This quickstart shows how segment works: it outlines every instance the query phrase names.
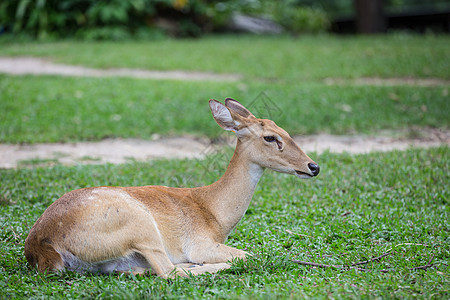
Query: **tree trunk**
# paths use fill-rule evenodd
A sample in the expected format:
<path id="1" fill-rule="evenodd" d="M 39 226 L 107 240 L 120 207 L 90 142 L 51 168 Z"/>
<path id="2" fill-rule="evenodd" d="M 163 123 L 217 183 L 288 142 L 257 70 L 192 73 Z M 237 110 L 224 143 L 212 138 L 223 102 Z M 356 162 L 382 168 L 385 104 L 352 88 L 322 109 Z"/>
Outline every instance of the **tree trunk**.
<path id="1" fill-rule="evenodd" d="M 384 15 L 383 6 L 383 0 L 354 0 L 357 18 L 357 29 L 359 33 L 367 34 L 378 33 L 384 32 L 386 28 L 386 20 Z"/>

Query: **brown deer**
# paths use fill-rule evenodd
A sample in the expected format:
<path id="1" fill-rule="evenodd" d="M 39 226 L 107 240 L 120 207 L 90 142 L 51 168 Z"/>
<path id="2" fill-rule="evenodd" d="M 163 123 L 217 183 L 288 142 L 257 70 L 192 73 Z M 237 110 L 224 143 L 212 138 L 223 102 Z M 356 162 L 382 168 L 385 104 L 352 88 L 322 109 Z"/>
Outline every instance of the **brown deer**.
<path id="1" fill-rule="evenodd" d="M 68 192 L 48 207 L 32 228 L 25 242 L 25 255 L 30 265 L 38 267 L 39 271 L 54 271 L 66 269 L 81 272 L 125 272 L 142 273 L 150 271 L 164 278 L 180 275 L 212 273 L 229 268 L 231 259 L 245 259 L 249 253 L 223 244 L 230 233 L 246 212 L 258 182 L 265 168 L 303 178 L 308 178 L 319 175 L 319 166 L 304 153 L 287 132 L 270 120 L 257 118 L 241 104 L 227 97 L 225 105 L 215 100 L 210 100 L 209 105 L 215 120 L 224 130 L 236 132 L 237 140 L 235 152 L 225 173 L 218 181 L 208 186 L 193 188 L 175 188 L 163 186 L 121 187 L 96 187 L 80 189 Z"/>

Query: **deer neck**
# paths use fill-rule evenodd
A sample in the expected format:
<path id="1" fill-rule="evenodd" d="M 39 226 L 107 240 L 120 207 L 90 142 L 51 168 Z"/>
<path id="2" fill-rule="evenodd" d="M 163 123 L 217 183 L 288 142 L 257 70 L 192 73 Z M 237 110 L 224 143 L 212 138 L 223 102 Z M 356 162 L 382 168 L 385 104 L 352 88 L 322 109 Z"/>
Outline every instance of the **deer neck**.
<path id="1" fill-rule="evenodd" d="M 245 144 L 238 139 L 235 151 L 228 167 L 224 175 L 216 182 L 203 188 L 206 198 L 204 204 L 213 215 L 218 222 L 222 231 L 220 235 L 225 240 L 228 235 L 244 215 L 248 207 L 253 195 L 258 182 L 262 175 L 264 169 L 260 166 L 252 162 L 246 149 Z"/>

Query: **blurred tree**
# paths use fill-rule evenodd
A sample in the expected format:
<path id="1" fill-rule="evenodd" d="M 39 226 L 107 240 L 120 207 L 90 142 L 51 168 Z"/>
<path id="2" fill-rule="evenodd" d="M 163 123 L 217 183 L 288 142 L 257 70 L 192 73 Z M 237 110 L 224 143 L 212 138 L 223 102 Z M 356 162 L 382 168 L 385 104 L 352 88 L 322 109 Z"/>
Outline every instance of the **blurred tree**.
<path id="1" fill-rule="evenodd" d="M 386 20 L 384 15 L 383 0 L 354 0 L 355 9 L 357 18 L 357 32 L 367 34 L 384 32 L 386 28 Z"/>

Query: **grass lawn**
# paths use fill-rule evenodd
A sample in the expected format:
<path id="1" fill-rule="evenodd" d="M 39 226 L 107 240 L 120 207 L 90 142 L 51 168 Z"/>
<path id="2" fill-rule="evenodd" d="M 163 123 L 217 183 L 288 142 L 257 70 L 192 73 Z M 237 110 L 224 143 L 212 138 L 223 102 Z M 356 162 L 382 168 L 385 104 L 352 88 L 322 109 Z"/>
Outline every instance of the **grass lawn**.
<path id="1" fill-rule="evenodd" d="M 292 134 L 309 134 L 323 132 L 336 134 L 357 133 L 375 134 L 380 130 L 400 130 L 419 127 L 449 128 L 450 122 L 448 115 L 450 104 L 447 87 L 410 87 L 406 86 L 384 87 L 326 85 L 322 83 L 300 83 L 295 85 L 280 83 L 265 84 L 252 82 L 239 85 L 235 83 L 159 81 L 140 80 L 125 78 L 106 78 L 12 77 L 0 76 L 0 97 L 7 101 L 0 101 L 0 142 L 17 143 L 53 142 L 62 141 L 97 140 L 108 137 L 142 138 L 148 139 L 155 133 L 166 135 L 190 134 L 200 136 L 207 135 L 211 137 L 217 134 L 219 128 L 212 119 L 207 102 L 211 97 L 223 101 L 225 97 L 232 97 L 249 106 L 256 116 L 271 118 Z"/>
<path id="2" fill-rule="evenodd" d="M 232 35 L 195 39 L 169 40 L 142 42 L 78 42 L 68 41 L 44 43 L 0 43 L 0 56 L 35 56 L 52 59 L 57 62 L 101 68 L 124 67 L 163 70 L 182 70 L 209 71 L 223 73 L 239 73 L 251 78 L 281 78 L 292 81 L 337 77 L 352 78 L 364 76 L 397 77 L 436 77 L 450 79 L 450 59 L 448 53 L 450 46 L 450 36 L 432 36 L 396 35 L 363 37 L 347 36 L 305 36 L 298 38 L 287 36 L 275 36 L 271 37 L 243 35 L 239 36 Z"/>
<path id="3" fill-rule="evenodd" d="M 264 99 L 258 98 L 263 92 L 271 102 L 272 117 L 292 134 L 308 134 L 322 132 L 337 134 L 356 133 L 374 134 L 380 130 L 400 130 L 422 127 L 449 128 L 449 84 L 430 87 L 392 86 L 357 86 L 349 84 L 327 85 L 323 78 L 394 77 L 434 78 L 449 79 L 450 59 L 448 52 L 450 41 L 449 36 L 431 36 L 395 35 L 368 37 L 338 37 L 325 35 L 300 37 L 218 36 L 201 39 L 167 40 L 148 42 L 79 42 L 69 41 L 38 43 L 11 43 L 1 42 L 0 55 L 45 57 L 58 62 L 105 68 L 111 67 L 144 68 L 163 70 L 176 69 L 236 73 L 246 75 L 241 82 L 197 82 L 142 80 L 126 78 L 64 78 L 48 76 L 26 76 L 16 77 L 0 75 L 0 142 L 21 143 L 91 140 L 97 140 L 107 137 L 133 137 L 149 139 L 153 133 L 168 135 L 188 134 L 213 136 L 217 129 L 208 112 L 207 100 L 211 98 L 222 100 L 226 97 L 232 97 L 247 105 L 264 106 Z M 265 117 L 257 110 L 257 116 Z"/>
<path id="4" fill-rule="evenodd" d="M 236 261 L 230 270 L 187 279 L 181 278 L 168 281 L 155 277 L 81 275 L 72 273 L 40 274 L 28 266 L 23 255 L 23 243 L 31 227 L 48 205 L 70 190 L 89 186 L 108 185 L 124 186 L 154 184 L 173 186 L 198 186 L 211 183 L 223 173 L 230 157 L 211 157 L 206 160 L 158 161 L 117 165 L 41 167 L 0 171 L 0 298 L 168 298 L 172 299 L 205 297 L 214 298 L 268 299 L 289 298 L 449 298 L 450 229 L 449 216 L 450 147 L 357 155 L 323 153 L 310 155 L 321 167 L 321 173 L 316 179 L 304 180 L 268 171 L 264 174 L 247 213 L 229 237 L 228 245 L 248 250 L 255 255 L 246 262 Z M 449 36 L 430 36 L 389 35 L 370 37 L 305 36 L 300 38 L 247 36 L 117 43 L 103 42 L 0 43 L 0 56 L 35 56 L 49 58 L 57 62 L 97 67 L 134 67 L 164 70 L 180 69 L 244 74 L 242 82 L 198 82 L 164 81 L 123 78 L 85 78 L 45 76 L 0 76 L 0 143 L 23 143 L 96 140 L 108 137 L 151 138 L 152 134 L 175 135 L 217 136 L 222 131 L 213 121 L 207 105 L 207 99 L 233 97 L 249 107 L 258 116 L 271 118 L 292 134 L 330 133 L 337 134 L 376 134 L 381 130 L 405 130 L 406 134 L 414 134 L 414 128 L 430 127 L 448 130 L 450 126 L 448 85 L 426 87 L 397 85 L 389 86 L 326 85 L 323 78 L 402 77 L 450 79 Z M 318 268 L 296 264 L 293 259 L 332 265 L 346 265 L 371 259 L 384 254 L 388 256 L 359 267 L 370 270 Z M 413 268 L 433 264 L 425 270 Z"/>
<path id="5" fill-rule="evenodd" d="M 300 180 L 294 177 L 266 171 L 247 213 L 229 238 L 226 244 L 250 251 L 255 256 L 244 263 L 237 261 L 231 269 L 214 275 L 208 274 L 194 278 L 166 281 L 157 277 L 109 276 L 81 275 L 72 273 L 43 275 L 28 266 L 23 255 L 23 244 L 29 229 L 45 208 L 65 192 L 81 187 L 100 185 L 142 185 L 147 184 L 180 185 L 180 181 L 190 186 L 205 185 L 214 179 L 204 171 L 206 161 L 161 161 L 136 164 L 40 168 L 12 170 L 1 170 L 0 242 L 0 287 L 3 297 L 70 298 L 114 298 L 118 299 L 143 297 L 180 299 L 204 297 L 223 298 L 330 298 L 430 298 L 443 299 L 449 297 L 449 261 L 450 257 L 449 222 L 449 147 L 435 149 L 352 156 L 331 154 L 311 155 L 322 167 L 321 176 L 310 180 Z M 370 271 L 323 269 L 295 264 L 292 260 L 298 260 L 339 265 L 363 261 L 385 254 L 391 254 L 381 259 L 362 266 Z M 434 266 L 426 270 L 410 268 L 427 265 L 431 258 Z M 215 178 L 223 172 L 226 162 L 222 162 L 217 172 Z"/>

